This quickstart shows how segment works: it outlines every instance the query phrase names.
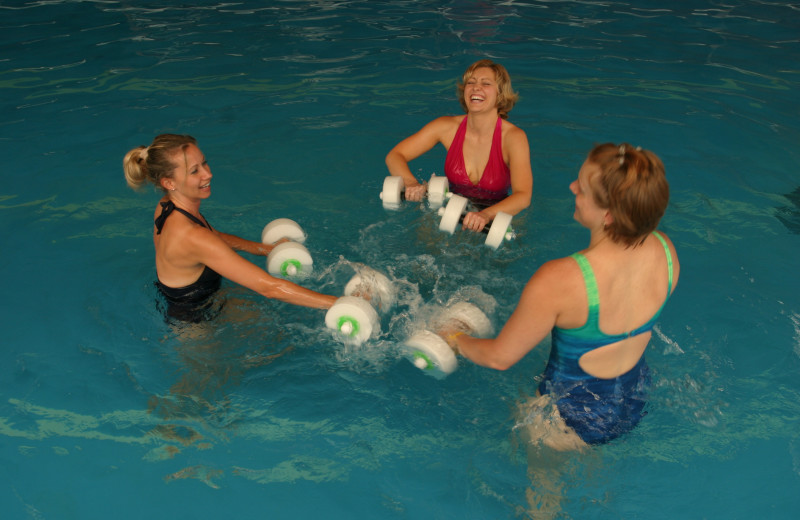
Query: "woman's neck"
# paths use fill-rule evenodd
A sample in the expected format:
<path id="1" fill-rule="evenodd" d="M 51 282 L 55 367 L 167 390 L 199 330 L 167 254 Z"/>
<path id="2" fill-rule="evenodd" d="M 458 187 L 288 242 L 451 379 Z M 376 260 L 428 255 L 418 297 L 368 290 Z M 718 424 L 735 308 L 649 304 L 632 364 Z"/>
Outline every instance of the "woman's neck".
<path id="1" fill-rule="evenodd" d="M 176 206 L 192 214 L 197 217 L 200 217 L 199 206 L 200 208 L 200 200 L 187 198 L 176 192 L 168 192 L 168 198 Z"/>
<path id="2" fill-rule="evenodd" d="M 489 112 L 473 113 L 469 113 L 467 117 L 467 125 L 469 130 L 480 134 L 493 133 L 498 117 L 498 113 L 496 109 Z"/>
<path id="3" fill-rule="evenodd" d="M 620 247 L 620 244 L 615 243 L 601 226 L 596 229 L 591 230 L 590 242 L 585 251 L 598 250 L 624 249 L 624 246 Z"/>

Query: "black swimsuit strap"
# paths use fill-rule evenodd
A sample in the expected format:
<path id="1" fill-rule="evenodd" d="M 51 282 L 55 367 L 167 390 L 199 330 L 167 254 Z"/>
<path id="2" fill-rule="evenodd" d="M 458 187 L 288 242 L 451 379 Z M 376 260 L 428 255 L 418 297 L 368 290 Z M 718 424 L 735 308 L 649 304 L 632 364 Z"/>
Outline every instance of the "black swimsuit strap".
<path id="1" fill-rule="evenodd" d="M 154 223 L 157 230 L 157 234 L 160 234 L 167 217 L 171 214 L 175 207 L 174 203 L 171 200 L 166 202 L 161 202 L 162 211 L 160 215 L 155 219 Z"/>
<path id="2" fill-rule="evenodd" d="M 211 229 L 211 227 L 190 213 L 174 205 L 173 201 L 169 201 L 165 202 L 161 202 L 162 211 L 160 215 L 155 219 L 154 223 L 157 230 L 157 234 L 160 234 L 167 217 L 174 211 L 177 211 L 183 214 L 191 220 L 201 226 Z"/>

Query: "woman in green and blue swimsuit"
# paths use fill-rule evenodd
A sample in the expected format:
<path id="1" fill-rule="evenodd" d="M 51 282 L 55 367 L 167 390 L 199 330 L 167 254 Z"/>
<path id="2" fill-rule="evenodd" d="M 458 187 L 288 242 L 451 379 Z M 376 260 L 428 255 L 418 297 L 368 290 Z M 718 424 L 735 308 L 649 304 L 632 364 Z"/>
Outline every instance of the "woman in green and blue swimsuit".
<path id="1" fill-rule="evenodd" d="M 655 154 L 624 144 L 618 146 L 610 143 L 594 147 L 570 187 L 575 196 L 574 219 L 590 231 L 590 245 L 579 253 L 545 263 L 527 283 L 516 309 L 495 339 L 474 338 L 456 331 L 443 331 L 454 348 L 477 364 L 503 370 L 515 364 L 551 333 L 552 339 L 551 354 L 540 386 L 536 406 L 543 410 L 542 402 L 555 404 L 554 421 L 544 421 L 557 426 L 539 436 L 543 442 L 558 448 L 572 448 L 607 442 L 632 429 L 642 417 L 649 380 L 644 354 L 657 318 L 677 283 L 680 269 L 675 248 L 665 234 L 654 231 L 667 206 L 669 191 L 662 162 Z"/>

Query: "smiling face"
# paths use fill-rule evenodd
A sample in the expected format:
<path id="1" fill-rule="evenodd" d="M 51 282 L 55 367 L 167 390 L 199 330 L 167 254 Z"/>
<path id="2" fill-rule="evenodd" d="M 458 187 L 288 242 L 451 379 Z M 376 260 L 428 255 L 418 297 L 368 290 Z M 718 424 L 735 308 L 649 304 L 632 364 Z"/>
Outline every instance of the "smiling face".
<path id="1" fill-rule="evenodd" d="M 464 89 L 464 102 L 469 112 L 474 112 L 490 110 L 494 110 L 497 108 L 498 94 L 498 87 L 495 73 L 491 68 L 485 67 L 481 67 L 476 69 L 466 82 Z"/>
<path id="2" fill-rule="evenodd" d="M 498 115 L 505 120 L 518 99 L 518 95 L 513 91 L 509 74 L 505 67 L 488 59 L 482 59 L 469 66 L 465 71 L 460 82 L 457 83 L 458 100 L 466 114 L 473 110 L 471 103 L 477 102 L 479 97 L 487 97 L 487 92 L 477 92 L 477 96 L 473 97 L 471 93 L 466 91 L 473 85 L 490 87 L 494 94 L 494 101 L 484 100 L 482 109 L 496 109 Z M 469 84 L 472 80 L 473 84 Z"/>
<path id="3" fill-rule="evenodd" d="M 209 165 L 199 148 L 195 144 L 190 144 L 178 150 L 172 155 L 172 161 L 175 166 L 172 177 L 163 179 L 162 184 L 175 197 L 197 200 L 208 198 L 211 194 L 210 183 L 212 175 Z"/>

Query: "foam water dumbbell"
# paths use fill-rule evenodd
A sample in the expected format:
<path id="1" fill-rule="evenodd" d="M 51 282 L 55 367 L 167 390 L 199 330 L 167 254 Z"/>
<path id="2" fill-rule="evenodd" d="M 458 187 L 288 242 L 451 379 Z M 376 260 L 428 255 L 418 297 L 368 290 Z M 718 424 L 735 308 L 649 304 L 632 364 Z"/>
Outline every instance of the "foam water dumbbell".
<path id="1" fill-rule="evenodd" d="M 285 238 L 298 243 L 304 243 L 307 237 L 305 233 L 298 223 L 291 219 L 285 218 L 279 218 L 270 222 L 263 228 L 260 241 L 264 244 L 273 244 L 277 242 L 281 239 Z"/>
<path id="2" fill-rule="evenodd" d="M 380 319 L 376 309 L 385 312 L 394 305 L 396 293 L 391 281 L 384 275 L 370 268 L 363 268 L 345 285 L 344 296 L 340 297 L 327 312 L 325 318 L 325 323 L 327 327 L 335 331 L 348 341 L 359 345 L 380 333 Z"/>
<path id="3" fill-rule="evenodd" d="M 462 221 L 467 211 L 468 199 L 462 196 L 452 193 L 446 206 L 439 209 L 439 215 L 442 217 L 439 225 L 440 230 L 453 234 L 458 226 Z M 488 228 L 484 228 L 483 232 L 488 234 L 484 244 L 497 250 L 504 240 L 512 240 L 515 236 L 513 229 L 511 227 L 512 215 L 499 211 Z"/>
<path id="4" fill-rule="evenodd" d="M 301 278 L 307 276 L 313 269 L 313 260 L 307 248 L 301 244 L 306 241 L 306 234 L 296 222 L 287 218 L 279 218 L 268 223 L 262 231 L 261 240 L 263 244 L 274 244 L 282 239 L 288 239 L 289 241 L 279 244 L 273 248 L 268 255 L 266 263 L 268 272 L 274 276 L 279 276 L 285 278 Z"/>
<path id="5" fill-rule="evenodd" d="M 405 198 L 405 187 L 402 177 L 396 176 L 387 176 L 384 181 L 380 197 L 383 202 L 384 208 L 389 209 L 398 209 Z M 428 183 L 426 195 L 431 206 L 438 207 L 442 205 L 449 194 L 449 182 L 446 177 L 438 176 L 434 174 Z"/>
<path id="6" fill-rule="evenodd" d="M 446 375 L 456 370 L 458 364 L 456 353 L 441 336 L 430 330 L 420 330 L 410 337 L 405 343 L 405 348 L 408 356 L 414 365 L 422 370 L 431 371 L 438 371 Z M 436 330 L 460 329 L 473 336 L 484 337 L 492 334 L 492 326 L 490 320 L 480 308 L 468 302 L 459 302 L 442 312 L 432 323 L 431 327 Z"/>

